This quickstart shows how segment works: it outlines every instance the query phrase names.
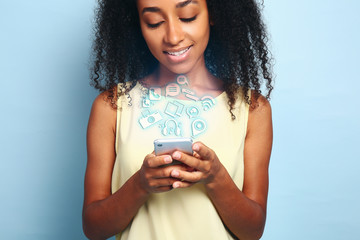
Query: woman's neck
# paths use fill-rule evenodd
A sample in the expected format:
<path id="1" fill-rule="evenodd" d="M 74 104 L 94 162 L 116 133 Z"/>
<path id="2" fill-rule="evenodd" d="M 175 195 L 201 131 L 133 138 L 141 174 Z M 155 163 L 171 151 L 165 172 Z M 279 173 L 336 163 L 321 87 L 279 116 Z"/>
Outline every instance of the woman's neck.
<path id="1" fill-rule="evenodd" d="M 217 78 L 208 71 L 206 67 L 203 68 L 197 69 L 197 71 L 192 71 L 184 75 L 186 76 L 188 83 L 188 88 L 194 91 L 199 93 L 214 92 L 223 92 L 223 82 Z M 180 75 L 172 72 L 165 68 L 166 67 L 159 66 L 159 68 L 146 78 L 145 81 L 148 86 L 152 86 L 165 87 L 168 83 L 172 83 L 176 82 L 177 77 Z"/>

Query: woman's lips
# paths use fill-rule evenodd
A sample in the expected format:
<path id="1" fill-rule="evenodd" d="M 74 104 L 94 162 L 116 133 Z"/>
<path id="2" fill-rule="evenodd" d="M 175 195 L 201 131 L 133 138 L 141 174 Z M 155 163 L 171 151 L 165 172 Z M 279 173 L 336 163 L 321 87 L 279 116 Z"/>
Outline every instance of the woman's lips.
<path id="1" fill-rule="evenodd" d="M 176 51 L 163 51 L 166 53 L 173 56 L 179 56 L 183 54 L 184 53 L 189 50 L 192 45 L 182 50 Z"/>
<path id="2" fill-rule="evenodd" d="M 176 63 L 181 62 L 185 60 L 189 54 L 190 50 L 193 45 L 190 46 L 184 49 L 178 51 L 174 50 L 168 51 L 163 51 L 166 55 L 168 59 L 172 62 Z"/>

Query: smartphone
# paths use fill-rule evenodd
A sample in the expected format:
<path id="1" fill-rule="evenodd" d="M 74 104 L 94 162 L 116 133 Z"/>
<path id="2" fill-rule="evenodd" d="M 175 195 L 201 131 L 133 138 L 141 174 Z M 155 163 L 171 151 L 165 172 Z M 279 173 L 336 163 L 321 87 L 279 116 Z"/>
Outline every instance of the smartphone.
<path id="1" fill-rule="evenodd" d="M 191 138 L 166 138 L 162 139 L 158 139 L 154 140 L 154 145 L 155 155 L 172 154 L 173 152 L 177 150 L 188 154 L 191 155 L 193 154 L 192 146 L 193 142 Z M 176 164 L 180 164 L 181 162 L 174 160 L 170 165 Z"/>

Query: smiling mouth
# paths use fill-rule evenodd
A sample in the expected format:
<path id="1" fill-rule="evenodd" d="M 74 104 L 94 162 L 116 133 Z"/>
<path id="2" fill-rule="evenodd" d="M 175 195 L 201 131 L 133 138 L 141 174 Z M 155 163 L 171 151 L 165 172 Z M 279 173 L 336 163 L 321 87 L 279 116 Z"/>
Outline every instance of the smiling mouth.
<path id="1" fill-rule="evenodd" d="M 165 51 L 164 52 L 164 53 L 174 56 L 179 56 L 187 52 L 193 45 L 190 46 L 180 51 L 175 52 Z"/>

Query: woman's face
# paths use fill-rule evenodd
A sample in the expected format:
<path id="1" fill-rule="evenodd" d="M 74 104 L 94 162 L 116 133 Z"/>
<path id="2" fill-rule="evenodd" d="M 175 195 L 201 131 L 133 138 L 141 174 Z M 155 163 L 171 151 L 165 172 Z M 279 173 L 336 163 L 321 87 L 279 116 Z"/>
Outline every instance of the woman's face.
<path id="1" fill-rule="evenodd" d="M 201 67 L 205 67 L 204 54 L 209 38 L 209 19 L 206 0 L 137 0 L 137 3 L 142 33 L 150 51 L 153 55 L 160 63 L 164 67 L 176 74 L 184 74 L 188 73 L 195 68 Z"/>

